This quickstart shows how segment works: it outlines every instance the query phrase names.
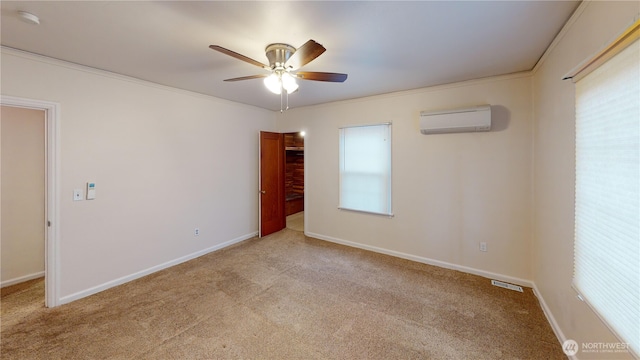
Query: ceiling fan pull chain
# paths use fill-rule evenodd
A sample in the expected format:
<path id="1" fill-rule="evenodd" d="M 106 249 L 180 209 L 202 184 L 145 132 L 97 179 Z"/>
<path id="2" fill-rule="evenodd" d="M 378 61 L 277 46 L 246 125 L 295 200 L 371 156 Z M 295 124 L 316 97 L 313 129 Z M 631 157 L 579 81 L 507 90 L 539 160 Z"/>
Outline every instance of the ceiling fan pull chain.
<path id="1" fill-rule="evenodd" d="M 283 110 L 283 95 L 281 90 L 280 94 L 281 100 L 280 98 L 281 102 L 281 107 L 280 111 L 282 114 Z"/>

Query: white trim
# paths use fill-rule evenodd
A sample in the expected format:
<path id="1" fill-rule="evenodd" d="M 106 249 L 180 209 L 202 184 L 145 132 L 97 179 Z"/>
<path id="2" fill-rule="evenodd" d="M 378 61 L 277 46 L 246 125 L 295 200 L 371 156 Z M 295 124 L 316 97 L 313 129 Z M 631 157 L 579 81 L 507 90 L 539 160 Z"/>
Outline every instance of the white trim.
<path id="1" fill-rule="evenodd" d="M 6 280 L 0 283 L 0 288 L 2 288 L 35 279 L 40 278 L 45 276 L 45 271 L 40 271 L 42 272 L 39 272 L 27 275 L 12 279 Z"/>
<path id="2" fill-rule="evenodd" d="M 364 124 L 348 125 L 337 128 L 340 129 L 338 130 L 352 128 L 367 127 L 371 127 L 383 125 L 393 125 L 392 122 L 384 122 L 382 123 L 378 123 Z"/>
<path id="3" fill-rule="evenodd" d="M 210 95 L 164 85 L 133 77 L 91 67 L 25 51 L 3 45 L 0 45 L 0 51 L 7 54 L 24 58 L 30 60 L 52 65 L 85 72 L 100 76 L 131 82 L 151 87 L 207 99 L 213 100 L 218 102 L 241 107 L 251 107 L 271 113 L 281 114 L 278 110 L 272 110 L 228 100 Z M 314 107 L 332 106 L 336 104 L 342 104 L 360 102 L 376 101 L 383 98 L 407 96 L 407 95 L 428 93 L 452 88 L 465 87 L 476 85 L 532 76 L 532 70 L 526 70 L 502 75 L 490 76 L 474 79 L 450 83 L 437 84 L 415 89 L 405 90 L 344 100 L 339 100 L 327 103 L 308 105 L 298 107 L 295 109 Z"/>
<path id="4" fill-rule="evenodd" d="M 533 283 L 533 292 L 539 302 L 544 314 L 559 342 L 561 346 L 567 339 L 556 320 L 535 283 Z M 573 360 L 577 360 L 578 359 L 575 355 L 567 357 Z"/>
<path id="5" fill-rule="evenodd" d="M 51 225 L 46 228 L 45 237 L 45 306 L 54 307 L 60 304 L 58 298 L 60 291 L 59 269 L 60 229 L 59 223 L 60 197 L 60 174 L 58 170 L 60 166 L 60 103 L 1 95 L 0 100 L 1 105 L 40 110 L 45 110 L 45 124 L 46 130 L 45 147 L 47 152 L 46 161 L 46 216 Z"/>
<path id="6" fill-rule="evenodd" d="M 276 112 L 273 110 L 265 109 L 260 107 L 237 102 L 189 90 L 168 86 L 129 76 L 67 61 L 49 57 L 10 47 L 4 45 L 0 45 L 0 52 L 25 59 L 51 65 L 84 72 L 90 74 L 132 83 L 181 94 L 214 101 L 223 104 L 244 108 L 248 107 L 271 113 Z"/>
<path id="7" fill-rule="evenodd" d="M 332 102 L 295 107 L 296 109 L 309 108 L 318 108 L 334 106 L 341 104 L 349 104 L 367 102 L 374 102 L 383 99 L 390 99 L 390 98 L 407 96 L 419 94 L 424 94 L 463 87 L 468 87 L 485 84 L 523 78 L 528 78 L 532 76 L 532 72 L 529 70 L 502 75 L 490 76 L 474 79 L 450 83 L 438 84 L 427 86 L 420 88 L 393 92 L 375 95 L 363 96 L 363 97 L 341 100 L 337 100 Z"/>
<path id="8" fill-rule="evenodd" d="M 60 299 L 60 304 L 66 304 L 71 302 L 100 292 L 108 289 L 137 279 L 148 275 L 188 261 L 226 247 L 251 238 L 257 236 L 258 232 L 256 231 L 233 239 L 228 241 L 181 257 L 140 271 L 114 280 L 109 281 L 100 285 L 65 296 Z"/>
<path id="9" fill-rule="evenodd" d="M 581 2 L 571 16 L 567 21 L 540 58 L 534 66 L 530 72 L 532 76 L 538 71 L 556 47 L 569 31 L 582 14 L 587 7 L 592 1 L 585 0 Z"/>
<path id="10" fill-rule="evenodd" d="M 534 283 L 532 281 L 496 273 L 437 260 L 386 249 L 345 240 L 315 233 L 305 231 L 306 236 L 328 241 L 356 248 L 362 249 L 392 256 L 418 262 L 443 268 L 455 270 L 484 277 L 486 278 L 499 280 L 527 287 L 533 287 Z"/>
<path id="11" fill-rule="evenodd" d="M 395 217 L 393 212 L 387 213 L 376 212 L 363 210 L 353 209 L 339 206 L 336 208 L 342 211 L 346 211 L 364 214 L 377 215 L 385 217 L 391 218 Z"/>
<path id="12" fill-rule="evenodd" d="M 261 181 L 262 177 L 261 170 L 262 172 L 261 163 L 261 151 L 262 147 L 261 138 L 261 133 L 264 131 L 258 130 L 258 152 L 257 156 L 258 162 L 258 196 L 257 194 L 258 200 L 258 237 L 261 238 L 262 236 L 262 210 L 261 212 L 262 204 L 262 197 L 261 193 L 262 189 L 262 183 Z M 285 223 L 286 225 L 286 218 Z"/>

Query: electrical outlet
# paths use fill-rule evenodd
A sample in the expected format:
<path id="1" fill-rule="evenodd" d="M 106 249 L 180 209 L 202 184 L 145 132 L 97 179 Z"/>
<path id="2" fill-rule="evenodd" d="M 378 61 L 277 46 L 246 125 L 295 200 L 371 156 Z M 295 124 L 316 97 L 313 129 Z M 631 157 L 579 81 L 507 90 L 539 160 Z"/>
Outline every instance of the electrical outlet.
<path id="1" fill-rule="evenodd" d="M 195 228 L 194 231 L 194 236 L 199 236 L 200 234 L 200 230 L 199 228 Z"/>
<path id="2" fill-rule="evenodd" d="M 487 252 L 487 243 L 485 242 L 480 242 L 479 249 L 482 252 Z"/>

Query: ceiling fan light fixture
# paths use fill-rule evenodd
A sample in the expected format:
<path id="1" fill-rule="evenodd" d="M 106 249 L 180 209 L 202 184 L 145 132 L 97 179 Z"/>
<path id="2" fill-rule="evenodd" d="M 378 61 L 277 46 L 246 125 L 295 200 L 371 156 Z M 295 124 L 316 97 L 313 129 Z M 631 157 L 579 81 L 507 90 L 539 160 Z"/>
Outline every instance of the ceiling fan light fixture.
<path id="1" fill-rule="evenodd" d="M 297 83 L 294 76 L 287 72 L 286 72 L 281 75 L 282 86 L 286 91 L 290 94 L 294 92 L 298 89 L 299 85 Z"/>
<path id="2" fill-rule="evenodd" d="M 270 91 L 275 94 L 281 94 L 282 90 L 282 86 L 281 81 L 279 77 L 276 73 L 272 73 L 272 74 L 265 78 L 264 80 L 264 84 L 266 88 Z"/>

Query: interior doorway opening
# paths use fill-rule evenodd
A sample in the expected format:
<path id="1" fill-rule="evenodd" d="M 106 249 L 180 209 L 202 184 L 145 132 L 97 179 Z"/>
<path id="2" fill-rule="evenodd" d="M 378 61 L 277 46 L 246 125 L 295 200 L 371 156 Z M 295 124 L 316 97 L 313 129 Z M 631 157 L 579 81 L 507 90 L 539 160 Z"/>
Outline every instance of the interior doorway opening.
<path id="1" fill-rule="evenodd" d="M 284 133 L 284 140 L 285 162 L 285 182 L 284 186 L 285 192 L 285 215 L 288 217 L 304 211 L 304 136 L 299 132 L 293 133 Z"/>
<path id="2" fill-rule="evenodd" d="M 0 96 L 0 105 L 10 107 L 44 111 L 44 153 L 45 160 L 44 216 L 42 220 L 44 232 L 44 302 L 46 307 L 54 307 L 60 305 L 59 296 L 59 263 L 58 259 L 59 249 L 59 196 L 60 198 L 58 171 L 60 162 L 58 149 L 59 143 L 59 122 L 60 104 L 52 102 L 7 96 Z"/>
<path id="3" fill-rule="evenodd" d="M 284 133 L 285 159 L 285 205 L 286 227 L 293 230 L 304 232 L 304 132 L 294 132 L 292 133 Z"/>
<path id="4" fill-rule="evenodd" d="M 46 204 L 45 197 L 46 187 L 45 110 L 2 105 L 0 119 L 0 139 L 1 157 L 0 161 L 1 187 L 1 225 L 2 233 L 0 237 L 1 256 L 0 283 L 3 304 L 15 304 L 11 299 L 18 297 L 29 303 L 29 307 L 43 307 L 45 302 L 45 256 Z"/>
<path id="5" fill-rule="evenodd" d="M 298 231 L 304 231 L 304 181 L 305 177 L 304 166 L 304 132 L 277 133 L 271 132 L 260 132 L 259 159 L 259 237 L 265 236 L 288 227 Z"/>

